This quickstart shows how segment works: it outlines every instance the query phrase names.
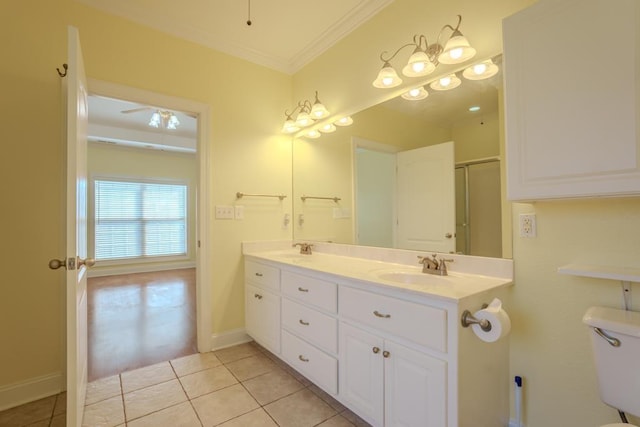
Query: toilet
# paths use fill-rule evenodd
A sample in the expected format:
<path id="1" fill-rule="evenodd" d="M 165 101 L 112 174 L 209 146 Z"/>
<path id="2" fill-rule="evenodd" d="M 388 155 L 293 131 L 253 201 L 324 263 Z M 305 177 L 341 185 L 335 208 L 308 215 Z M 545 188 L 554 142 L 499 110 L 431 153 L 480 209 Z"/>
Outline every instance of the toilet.
<path id="1" fill-rule="evenodd" d="M 601 400 L 608 405 L 625 413 L 640 417 L 640 312 L 628 311 L 604 307 L 592 307 L 587 310 L 582 320 L 590 329 L 591 341 L 598 381 Z M 631 424 L 620 423 L 607 424 L 601 427 L 635 427 Z"/>

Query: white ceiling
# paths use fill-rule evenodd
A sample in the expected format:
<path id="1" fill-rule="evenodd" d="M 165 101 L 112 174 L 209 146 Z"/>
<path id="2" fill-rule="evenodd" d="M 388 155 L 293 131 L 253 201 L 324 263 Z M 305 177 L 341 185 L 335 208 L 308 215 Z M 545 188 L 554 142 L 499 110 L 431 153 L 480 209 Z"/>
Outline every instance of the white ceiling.
<path id="1" fill-rule="evenodd" d="M 75 0 L 103 11 L 161 31 L 252 62 L 290 74 L 294 73 L 392 2 L 391 0 L 179 0 Z M 246 25 L 250 3 L 252 25 Z"/>

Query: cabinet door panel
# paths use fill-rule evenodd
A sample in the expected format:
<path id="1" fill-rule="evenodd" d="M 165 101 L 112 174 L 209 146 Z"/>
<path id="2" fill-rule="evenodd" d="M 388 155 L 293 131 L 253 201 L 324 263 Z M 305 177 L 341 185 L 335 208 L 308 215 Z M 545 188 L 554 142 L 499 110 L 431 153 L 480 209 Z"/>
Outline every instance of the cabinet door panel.
<path id="1" fill-rule="evenodd" d="M 266 290 L 247 284 L 245 288 L 245 320 L 247 333 L 256 341 L 268 349 L 275 353 L 280 353 L 280 297 Z"/>
<path id="2" fill-rule="evenodd" d="M 386 341 L 384 346 L 389 355 L 385 359 L 385 425 L 397 427 L 440 427 L 446 425 L 446 362 L 418 352 L 392 342 Z"/>
<path id="3" fill-rule="evenodd" d="M 504 20 L 505 93 L 507 190 L 509 200 L 520 200 L 636 194 L 640 192 L 640 139 L 636 124 L 640 110 L 640 74 L 637 69 L 640 56 L 640 7 L 637 0 L 567 0 L 560 2 L 540 2 Z M 615 72 L 604 67 L 586 65 L 593 64 L 594 52 L 607 52 L 607 58 L 616 58 Z M 610 43 L 609 28 L 616 28 L 616 43 Z"/>
<path id="4" fill-rule="evenodd" d="M 384 412 L 383 397 L 383 339 L 341 322 L 340 330 L 339 393 L 356 413 L 375 426 L 382 426 Z"/>

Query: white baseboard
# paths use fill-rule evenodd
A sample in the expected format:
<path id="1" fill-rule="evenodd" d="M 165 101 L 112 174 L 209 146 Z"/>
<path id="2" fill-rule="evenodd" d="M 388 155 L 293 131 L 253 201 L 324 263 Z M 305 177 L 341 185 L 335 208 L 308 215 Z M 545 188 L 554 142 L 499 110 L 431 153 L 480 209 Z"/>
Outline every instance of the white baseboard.
<path id="1" fill-rule="evenodd" d="M 57 394 L 64 390 L 65 386 L 65 380 L 61 372 L 38 377 L 23 382 L 6 385 L 0 387 L 0 411 L 24 404 L 30 402 L 46 397 Z"/>
<path id="2" fill-rule="evenodd" d="M 217 350 L 228 347 L 252 341 L 252 338 L 247 335 L 244 328 L 241 328 L 229 331 L 218 334 L 212 334 L 211 339 L 211 350 Z"/>

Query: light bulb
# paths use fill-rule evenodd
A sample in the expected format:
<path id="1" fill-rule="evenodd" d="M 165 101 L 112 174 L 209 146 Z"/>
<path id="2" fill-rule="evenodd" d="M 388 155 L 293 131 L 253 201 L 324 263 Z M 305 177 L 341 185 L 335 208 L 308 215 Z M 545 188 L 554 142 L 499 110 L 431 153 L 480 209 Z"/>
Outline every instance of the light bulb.
<path id="1" fill-rule="evenodd" d="M 461 58 L 462 57 L 463 49 L 461 48 L 453 48 L 449 53 L 449 57 L 454 60 L 457 60 Z"/>
<path id="2" fill-rule="evenodd" d="M 487 65 L 484 63 L 480 63 L 473 66 L 473 72 L 477 75 L 482 75 L 487 69 Z"/>
<path id="3" fill-rule="evenodd" d="M 451 84 L 451 78 L 449 77 L 444 77 L 439 80 L 440 86 L 445 87 L 445 88 Z"/>

